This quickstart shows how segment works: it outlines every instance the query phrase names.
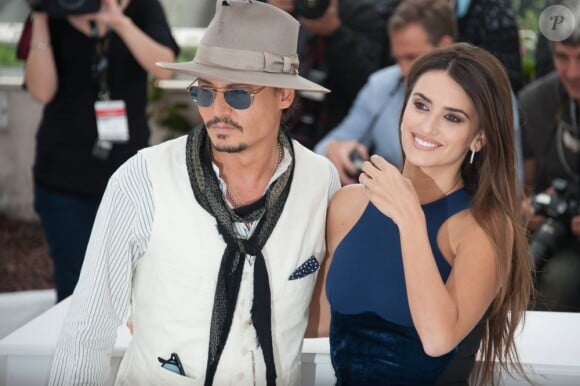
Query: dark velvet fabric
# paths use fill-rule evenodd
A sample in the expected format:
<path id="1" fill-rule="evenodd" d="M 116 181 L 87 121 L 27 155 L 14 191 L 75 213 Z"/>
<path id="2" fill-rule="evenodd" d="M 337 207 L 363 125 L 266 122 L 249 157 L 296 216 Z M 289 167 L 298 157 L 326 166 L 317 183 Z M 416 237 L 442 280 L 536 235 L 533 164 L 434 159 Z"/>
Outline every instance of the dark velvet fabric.
<path id="1" fill-rule="evenodd" d="M 341 314 L 334 311 L 332 315 L 332 321 L 329 339 L 331 348 L 330 354 L 335 371 L 338 386 L 354 385 L 358 386 L 405 385 L 435 385 L 442 374 L 456 356 L 457 349 L 439 357 L 431 357 L 425 354 L 420 340 L 414 327 L 403 326 L 386 321 L 375 314 L 370 312 L 353 315 Z"/>

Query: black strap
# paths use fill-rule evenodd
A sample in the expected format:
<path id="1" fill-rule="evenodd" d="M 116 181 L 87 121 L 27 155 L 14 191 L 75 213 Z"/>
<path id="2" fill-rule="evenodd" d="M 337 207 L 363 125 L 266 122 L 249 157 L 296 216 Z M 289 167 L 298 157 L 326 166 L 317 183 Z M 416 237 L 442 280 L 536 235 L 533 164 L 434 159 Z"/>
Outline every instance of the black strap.
<path id="1" fill-rule="evenodd" d="M 111 32 L 109 28 L 102 39 L 99 35 L 98 27 L 95 21 L 91 20 L 90 22 L 91 32 L 90 36 L 95 48 L 95 54 L 92 61 L 91 70 L 93 78 L 96 82 L 99 90 L 98 95 L 99 100 L 110 100 L 110 91 L 108 83 L 108 76 L 107 78 L 109 62 L 108 56 L 111 34 Z"/>

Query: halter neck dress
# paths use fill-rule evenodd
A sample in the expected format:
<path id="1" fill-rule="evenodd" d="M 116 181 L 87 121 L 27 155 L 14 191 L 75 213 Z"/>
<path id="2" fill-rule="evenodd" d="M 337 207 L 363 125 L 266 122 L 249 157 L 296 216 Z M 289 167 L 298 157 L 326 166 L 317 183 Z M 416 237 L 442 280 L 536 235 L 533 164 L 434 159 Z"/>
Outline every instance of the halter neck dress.
<path id="1" fill-rule="evenodd" d="M 453 361 L 455 368 L 450 375 L 446 375 L 446 384 L 465 384 L 473 366 L 481 335 L 481 323 L 463 342 L 450 352 L 440 357 L 429 357 L 423 350 L 421 342 L 413 324 L 408 302 L 398 228 L 395 223 L 369 202 L 361 217 L 336 248 L 326 283 L 327 296 L 331 306 L 330 352 L 337 379 L 337 385 L 435 385 Z M 437 233 L 442 224 L 453 215 L 471 206 L 471 195 L 463 188 L 433 202 L 421 205 L 426 217 L 428 235 L 437 267 L 444 282 L 452 269 L 437 246 Z"/>

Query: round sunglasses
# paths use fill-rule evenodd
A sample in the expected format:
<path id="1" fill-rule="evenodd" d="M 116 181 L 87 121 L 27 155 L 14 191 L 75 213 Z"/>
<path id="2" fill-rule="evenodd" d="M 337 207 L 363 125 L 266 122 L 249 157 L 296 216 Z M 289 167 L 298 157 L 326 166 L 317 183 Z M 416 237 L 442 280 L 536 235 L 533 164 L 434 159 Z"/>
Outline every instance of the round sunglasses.
<path id="1" fill-rule="evenodd" d="M 244 88 L 229 88 L 219 89 L 206 86 L 198 86 L 191 85 L 187 89 L 192 99 L 193 103 L 201 107 L 210 107 L 214 101 L 216 92 L 222 93 L 228 105 L 235 109 L 241 110 L 249 108 L 253 102 L 254 96 L 264 89 L 266 87 L 261 87 L 255 90 Z"/>

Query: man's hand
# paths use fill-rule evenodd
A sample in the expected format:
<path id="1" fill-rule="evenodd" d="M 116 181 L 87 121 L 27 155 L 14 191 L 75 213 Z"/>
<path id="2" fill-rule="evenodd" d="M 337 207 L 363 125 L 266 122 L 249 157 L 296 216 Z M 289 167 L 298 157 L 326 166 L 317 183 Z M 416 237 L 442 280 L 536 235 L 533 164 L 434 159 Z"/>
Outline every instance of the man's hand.
<path id="1" fill-rule="evenodd" d="M 129 330 L 132 336 L 133 332 L 134 326 L 133 322 L 132 317 L 129 317 L 126 323 L 126 325 Z"/>
<path id="2" fill-rule="evenodd" d="M 577 237 L 580 237 L 580 215 L 575 215 L 577 216 L 572 217 L 570 226 L 572 234 Z"/>
<path id="3" fill-rule="evenodd" d="M 289 13 L 293 14 L 295 9 L 294 4 L 294 0 L 267 0 L 268 3 L 277 7 Z"/>
<path id="4" fill-rule="evenodd" d="M 327 144 L 325 155 L 337 168 L 342 185 L 357 183 L 356 177 L 359 171 L 355 165 L 352 162 L 350 158 L 351 151 L 357 151 L 363 160 L 368 159 L 368 151 L 366 147 L 355 140 L 342 141 L 334 140 Z"/>
<path id="5" fill-rule="evenodd" d="M 520 205 L 520 210 L 522 215 L 527 219 L 528 223 L 528 229 L 534 231 L 538 229 L 545 220 L 545 216 L 540 215 L 536 214 L 534 209 L 531 204 L 532 200 L 532 197 L 524 197 Z"/>

